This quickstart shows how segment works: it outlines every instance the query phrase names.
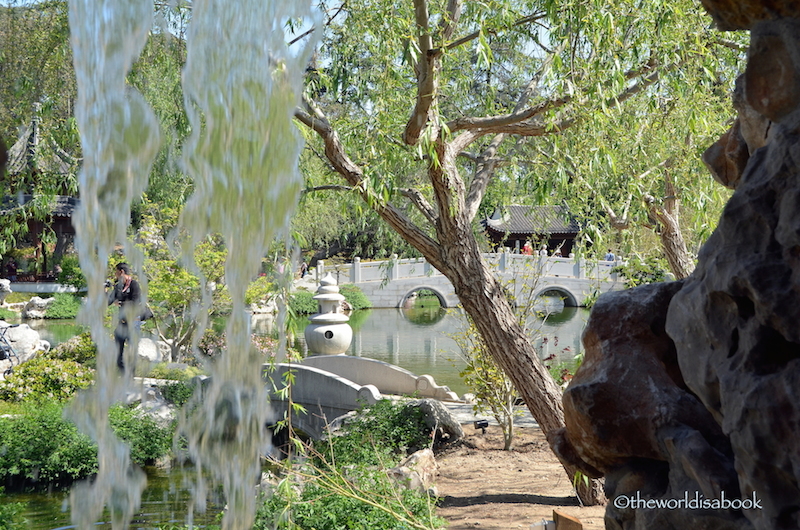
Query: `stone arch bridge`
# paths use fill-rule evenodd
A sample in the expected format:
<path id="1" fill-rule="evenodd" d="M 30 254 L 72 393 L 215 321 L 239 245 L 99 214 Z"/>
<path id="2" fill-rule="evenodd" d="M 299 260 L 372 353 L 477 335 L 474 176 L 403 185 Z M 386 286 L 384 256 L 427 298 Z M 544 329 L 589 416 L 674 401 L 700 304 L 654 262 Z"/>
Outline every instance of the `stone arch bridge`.
<path id="1" fill-rule="evenodd" d="M 494 269 L 501 282 L 523 303 L 546 294 L 562 297 L 566 307 L 586 306 L 588 300 L 604 292 L 624 288 L 624 281 L 611 269 L 622 262 L 588 260 L 571 256 L 566 258 L 505 253 L 486 253 L 483 257 Z M 318 262 L 316 271 L 317 280 L 330 271 L 340 284 L 349 283 L 357 284 L 376 308 L 392 308 L 403 307 L 415 293 L 424 290 L 436 295 L 443 307 L 455 307 L 459 305 L 459 301 L 449 280 L 423 258 L 399 259 L 394 255 L 391 260 L 362 262 L 358 257 L 352 263 L 333 266 L 329 266 L 323 261 Z"/>

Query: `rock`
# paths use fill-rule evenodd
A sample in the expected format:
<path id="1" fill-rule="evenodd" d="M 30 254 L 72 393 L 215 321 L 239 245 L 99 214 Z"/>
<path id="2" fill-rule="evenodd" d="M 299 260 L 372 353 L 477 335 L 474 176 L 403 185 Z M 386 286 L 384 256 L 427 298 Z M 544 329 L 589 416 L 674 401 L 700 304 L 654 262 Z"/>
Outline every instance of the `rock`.
<path id="1" fill-rule="evenodd" d="M 46 310 L 55 300 L 55 298 L 48 298 L 44 299 L 34 295 L 25 306 L 21 315 L 23 319 L 44 319 Z"/>
<path id="2" fill-rule="evenodd" d="M 0 279 L 0 306 L 4 305 L 6 296 L 12 292 L 10 284 L 10 280 L 6 279 Z"/>
<path id="3" fill-rule="evenodd" d="M 699 0 L 712 17 L 718 29 L 726 31 L 731 30 L 751 29 L 757 23 L 761 21 L 776 20 L 782 18 L 800 18 L 800 5 L 794 0 Z"/>
<path id="4" fill-rule="evenodd" d="M 586 360 L 564 395 L 566 428 L 557 434 L 558 452 L 604 473 L 610 500 L 604 521 L 608 530 L 664 530 L 676 528 L 785 530 L 800 528 L 800 324 L 800 102 L 800 4 L 789 0 L 759 1 L 706 0 L 702 1 L 722 28 L 753 28 L 748 64 L 734 98 L 740 114 L 738 126 L 706 158 L 719 169 L 715 177 L 736 189 L 712 235 L 700 251 L 696 270 L 681 284 L 653 286 L 601 297 L 592 312 L 585 336 Z M 699 499 L 720 502 L 723 497 L 730 501 L 744 501 L 745 509 L 654 509 L 633 501 Z"/>
<path id="5" fill-rule="evenodd" d="M 694 510 L 687 508 L 622 510 L 613 504 L 614 499 L 639 494 L 647 498 L 670 500 L 683 497 L 685 491 L 699 492 L 707 498 L 717 498 L 724 490 L 730 499 L 737 497 L 739 492 L 729 444 L 713 417 L 684 384 L 673 343 L 664 328 L 669 302 L 683 286 L 683 282 L 653 284 L 623 291 L 610 292 L 601 296 L 593 309 L 583 335 L 585 358 L 564 395 L 565 430 L 557 434 L 556 450 L 563 459 L 576 465 L 589 476 L 606 475 L 606 494 L 611 500 L 605 518 L 626 529 L 693 528 Z M 746 524 L 743 515 L 724 518 L 726 525 Z"/>
<path id="6" fill-rule="evenodd" d="M 40 339 L 39 333 L 32 329 L 26 324 L 11 326 L 0 320 L 0 328 L 7 328 L 4 335 L 18 356 L 18 361 L 16 358 L 0 361 L 0 374 L 10 368 L 14 367 L 35 357 L 38 353 L 49 351 L 50 347 L 48 342 Z"/>
<path id="7" fill-rule="evenodd" d="M 425 424 L 433 434 L 435 444 L 447 444 L 463 438 L 464 434 L 463 430 L 460 424 L 445 406 L 440 401 L 433 399 L 420 399 L 407 402 L 407 406 L 420 408 L 425 416 Z"/>
<path id="8" fill-rule="evenodd" d="M 138 356 L 151 362 L 156 363 L 162 362 L 165 359 L 163 350 L 157 342 L 147 337 L 141 337 L 138 342 Z"/>
<path id="9" fill-rule="evenodd" d="M 438 472 L 438 465 L 431 449 L 427 448 L 416 452 L 406 458 L 397 466 L 386 471 L 388 476 L 399 485 L 409 490 L 436 495 L 436 491 L 433 483 Z"/>
<path id="10" fill-rule="evenodd" d="M 769 143 L 752 154 L 742 176 L 742 182 L 726 206 L 718 226 L 699 254 L 697 270 L 671 302 L 666 328 L 676 344 L 678 360 L 688 388 L 701 400 L 729 439 L 743 497 L 757 494 L 764 509 L 744 512 L 755 528 L 775 530 L 800 527 L 800 328 L 800 308 L 797 303 L 800 292 L 800 145 L 797 138 L 800 127 L 800 98 L 797 91 L 800 80 L 800 20 L 783 20 L 754 25 L 745 91 L 747 102 L 773 122 Z"/>

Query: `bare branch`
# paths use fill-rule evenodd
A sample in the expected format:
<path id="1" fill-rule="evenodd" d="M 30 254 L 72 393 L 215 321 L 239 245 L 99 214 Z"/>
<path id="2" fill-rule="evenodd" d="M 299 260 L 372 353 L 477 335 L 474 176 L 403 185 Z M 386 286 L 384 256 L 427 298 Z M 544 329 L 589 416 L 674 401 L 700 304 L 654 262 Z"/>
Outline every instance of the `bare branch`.
<path id="1" fill-rule="evenodd" d="M 363 170 L 350 159 L 336 132 L 331 126 L 324 114 L 313 102 L 304 98 L 304 109 L 295 109 L 295 118 L 322 138 L 325 148 L 325 156 L 335 171 L 346 180 L 351 187 L 360 194 L 367 204 L 407 241 L 418 249 L 434 267 L 440 268 L 446 265 L 442 259 L 439 244 L 429 236 L 400 211 L 392 205 L 384 201 L 371 190 L 365 181 Z"/>
<path id="2" fill-rule="evenodd" d="M 320 191 L 339 191 L 348 192 L 353 191 L 354 188 L 349 186 L 335 185 L 324 185 L 320 186 L 316 186 L 307 188 L 301 190 L 301 194 L 306 194 L 315 192 Z"/>
<path id="3" fill-rule="evenodd" d="M 500 163 L 496 158 L 497 150 L 507 136 L 505 133 L 498 133 L 481 155 L 479 167 L 471 182 L 465 202 L 465 211 L 468 219 L 474 219 L 489 183 Z M 555 55 L 561 52 L 566 42 L 558 46 L 556 50 L 546 58 L 540 69 L 527 85 L 520 95 L 514 109 L 514 113 L 520 113 L 526 106 L 538 89 L 539 82 L 552 65 Z"/>
<path id="4" fill-rule="evenodd" d="M 420 34 L 418 38 L 418 45 L 420 52 L 420 57 L 415 69 L 417 76 L 417 96 L 415 106 L 405 128 L 403 135 L 403 141 L 408 145 L 416 145 L 422 132 L 430 118 L 430 113 L 433 106 L 438 88 L 437 72 L 439 63 L 438 57 L 431 53 L 432 47 L 432 40 L 429 30 L 429 16 L 427 4 L 427 0 L 414 0 L 416 25 Z"/>
<path id="5" fill-rule="evenodd" d="M 462 5 L 462 0 L 449 0 L 445 11 L 446 15 L 441 21 L 442 31 L 442 38 L 445 40 L 450 39 L 460 18 Z"/>
<path id="6" fill-rule="evenodd" d="M 435 210 L 421 193 L 417 190 L 413 188 L 402 188 L 398 190 L 403 196 L 407 197 L 428 220 L 434 227 L 437 223 L 438 215 Z"/>
<path id="7" fill-rule="evenodd" d="M 461 118 L 448 122 L 447 126 L 451 131 L 466 130 L 483 130 L 484 134 L 492 132 L 511 132 L 514 126 L 518 126 L 523 122 L 551 110 L 564 106 L 572 100 L 572 96 L 566 96 L 561 98 L 545 101 L 533 107 L 530 107 L 522 111 L 504 115 L 485 117 L 475 117 Z M 523 130 L 531 126 L 529 124 L 523 127 L 519 127 L 519 130 Z"/>

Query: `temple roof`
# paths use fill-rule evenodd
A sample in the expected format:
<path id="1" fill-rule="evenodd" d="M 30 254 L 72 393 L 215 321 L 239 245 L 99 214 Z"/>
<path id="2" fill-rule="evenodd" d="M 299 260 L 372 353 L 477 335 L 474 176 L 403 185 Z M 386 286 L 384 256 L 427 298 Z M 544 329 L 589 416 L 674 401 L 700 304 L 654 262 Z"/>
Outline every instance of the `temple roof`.
<path id="1" fill-rule="evenodd" d="M 489 230 L 509 235 L 520 234 L 577 234 L 581 227 L 565 206 L 537 206 L 511 205 L 496 210 L 491 217 L 483 221 L 484 226 Z"/>

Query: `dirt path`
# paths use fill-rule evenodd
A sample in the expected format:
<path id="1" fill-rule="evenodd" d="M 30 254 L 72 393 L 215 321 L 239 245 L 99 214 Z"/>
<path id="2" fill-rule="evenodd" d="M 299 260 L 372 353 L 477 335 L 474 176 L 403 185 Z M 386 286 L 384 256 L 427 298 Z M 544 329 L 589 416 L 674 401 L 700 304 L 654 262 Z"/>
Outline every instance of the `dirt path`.
<path id="1" fill-rule="evenodd" d="M 539 428 L 519 428 L 515 437 L 514 450 L 502 451 L 502 434 L 499 427 L 490 425 L 485 435 L 470 424 L 464 424 L 466 438 L 456 447 L 452 447 L 437 455 L 439 474 L 436 484 L 442 500 L 436 513 L 449 522 L 449 530 L 484 529 L 506 530 L 522 528 L 527 530 L 534 523 L 552 519 L 553 508 L 578 518 L 586 530 L 603 530 L 604 506 L 581 507 L 563 468 L 552 453 Z"/>

